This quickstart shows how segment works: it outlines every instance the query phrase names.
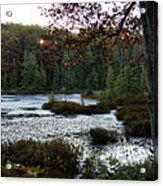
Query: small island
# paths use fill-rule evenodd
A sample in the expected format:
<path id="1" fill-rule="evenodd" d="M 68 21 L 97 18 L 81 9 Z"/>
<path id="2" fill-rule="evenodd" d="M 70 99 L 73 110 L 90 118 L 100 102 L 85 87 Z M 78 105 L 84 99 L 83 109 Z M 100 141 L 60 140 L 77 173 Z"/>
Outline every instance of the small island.
<path id="1" fill-rule="evenodd" d="M 82 105 L 78 103 L 63 101 L 53 101 L 55 102 L 44 103 L 42 107 L 43 109 L 47 109 L 50 110 L 56 114 L 68 115 L 79 114 L 91 115 L 92 114 L 99 114 L 106 113 L 110 112 L 111 109 L 115 108 L 114 105 L 109 104 L 109 102 L 102 102 L 98 103 L 95 105 Z"/>

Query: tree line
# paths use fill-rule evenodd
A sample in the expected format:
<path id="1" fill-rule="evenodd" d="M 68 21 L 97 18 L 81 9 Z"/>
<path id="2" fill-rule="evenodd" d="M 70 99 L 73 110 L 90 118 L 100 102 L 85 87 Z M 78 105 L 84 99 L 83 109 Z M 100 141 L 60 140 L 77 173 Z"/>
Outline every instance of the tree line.
<path id="1" fill-rule="evenodd" d="M 2 90 L 71 90 L 75 91 L 90 90 L 105 90 L 105 94 L 111 97 L 112 96 L 117 94 L 134 93 L 138 93 L 142 91 L 141 87 L 144 70 L 142 55 L 142 34 L 138 35 L 139 39 L 127 44 L 119 35 L 116 43 L 112 48 L 113 39 L 109 38 L 104 41 L 105 35 L 101 33 L 99 29 L 89 28 L 81 29 L 79 34 L 64 29 L 54 28 L 52 33 L 47 33 L 48 29 L 40 27 L 36 25 L 26 26 L 18 24 L 2 24 Z M 43 43 L 39 43 L 41 39 Z"/>

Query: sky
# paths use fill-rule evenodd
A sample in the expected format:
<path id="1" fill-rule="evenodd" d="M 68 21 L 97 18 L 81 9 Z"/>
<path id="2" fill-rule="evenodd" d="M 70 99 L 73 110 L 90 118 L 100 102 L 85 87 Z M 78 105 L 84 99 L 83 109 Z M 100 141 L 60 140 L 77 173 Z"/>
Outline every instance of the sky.
<path id="1" fill-rule="evenodd" d="M 48 26 L 48 23 L 50 19 L 48 19 L 44 16 L 40 16 L 41 11 L 38 7 L 42 6 L 40 7 L 50 8 L 51 6 L 51 4 L 15 4 L 9 5 L 2 5 L 1 8 L 1 22 L 4 23 L 20 23 L 24 25 L 29 25 L 33 24 L 33 25 L 37 24 L 41 26 Z M 109 10 L 107 11 L 111 10 L 112 6 L 112 4 L 106 5 L 103 2 L 102 4 L 102 9 L 106 11 Z M 65 23 L 64 19 L 61 21 L 57 22 L 57 24 L 65 25 Z M 7 11 L 12 12 L 12 16 L 10 17 L 6 15 L 6 12 L 9 12 Z M 121 5 L 121 3 L 120 2 L 116 2 L 116 6 Z M 138 14 L 137 12 L 136 14 Z M 111 11 L 110 12 L 111 14 Z"/>
<path id="2" fill-rule="evenodd" d="M 48 24 L 48 18 L 47 20 L 44 16 L 40 16 L 40 9 L 36 8 L 41 5 L 37 4 L 28 4 L 24 5 L 22 4 L 18 4 L 16 5 L 2 5 L 1 8 L 1 22 L 3 23 L 10 22 L 15 23 L 19 23 L 27 25 L 32 24 L 37 24 L 43 26 L 47 26 Z M 6 14 L 7 11 L 11 11 L 13 15 L 10 17 L 9 18 Z M 50 4 L 44 4 L 40 6 L 49 7 L 50 7 Z"/>

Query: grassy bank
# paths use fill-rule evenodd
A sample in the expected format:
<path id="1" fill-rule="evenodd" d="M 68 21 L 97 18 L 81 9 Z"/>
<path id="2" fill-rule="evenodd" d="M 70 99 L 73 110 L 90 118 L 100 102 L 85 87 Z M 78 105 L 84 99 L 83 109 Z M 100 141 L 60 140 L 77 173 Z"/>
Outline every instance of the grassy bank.
<path id="1" fill-rule="evenodd" d="M 120 120 L 124 121 L 126 135 L 130 136 L 139 137 L 151 137 L 150 122 L 148 111 L 147 102 L 147 96 L 138 95 L 136 96 L 128 97 L 128 99 L 125 99 L 123 103 L 117 110 L 117 118 Z"/>

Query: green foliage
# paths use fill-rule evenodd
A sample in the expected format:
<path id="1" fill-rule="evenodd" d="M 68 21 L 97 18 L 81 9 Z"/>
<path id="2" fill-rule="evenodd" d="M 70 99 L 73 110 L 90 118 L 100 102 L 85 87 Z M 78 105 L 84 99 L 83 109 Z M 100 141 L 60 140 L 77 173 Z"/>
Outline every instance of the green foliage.
<path id="1" fill-rule="evenodd" d="M 20 85 L 21 78 L 20 75 L 22 72 L 22 66 L 24 62 L 24 59 L 27 53 L 29 53 L 33 51 L 38 51 L 39 47 L 38 42 L 41 36 L 41 35 L 46 33 L 46 29 L 40 27 L 36 25 L 28 26 L 24 26 L 20 24 L 15 24 L 9 23 L 11 24 L 2 24 L 2 54 L 1 52 L 2 60 L 2 89 L 19 89 Z"/>
<path id="2" fill-rule="evenodd" d="M 86 159 L 84 163 L 85 163 L 85 165 L 82 172 L 82 176 L 81 179 L 108 179 L 107 176 L 107 168 L 102 161 L 101 161 L 94 156 L 91 157 Z"/>
<path id="3" fill-rule="evenodd" d="M 106 97 L 109 98 L 113 98 L 114 94 L 114 82 L 115 76 L 114 78 L 113 70 L 111 65 L 109 65 L 107 74 L 106 85 Z"/>
<path id="4" fill-rule="evenodd" d="M 131 165 L 125 166 L 119 169 L 117 173 L 115 174 L 111 174 L 110 178 L 108 179 L 115 180 L 134 180 L 149 181 L 153 181 L 157 179 L 158 178 L 157 167 L 157 163 L 155 162 L 145 161 L 144 163 L 140 163 L 136 165 L 132 166 Z M 141 170 L 142 168 L 145 169 L 145 173 L 141 173 Z"/>
<path id="5" fill-rule="evenodd" d="M 77 147 L 61 141 L 52 141 L 43 143 L 32 141 L 28 141 L 22 140 L 17 142 L 8 144 L 2 144 L 2 176 L 24 176 L 28 174 L 28 176 L 33 177 L 33 176 L 40 177 L 66 178 L 74 178 L 75 174 L 76 176 L 78 172 L 78 156 L 82 154 L 81 153 Z M 9 170 L 5 169 L 5 167 L 8 162 L 8 161 L 12 162 L 13 169 Z M 20 164 L 21 166 L 16 168 L 14 164 Z M 24 170 L 20 168 L 23 166 Z"/>
<path id="6" fill-rule="evenodd" d="M 131 60 L 135 59 L 141 48 L 142 47 L 135 43 L 130 49 L 125 49 L 122 42 L 118 40 L 112 51 L 107 51 L 112 41 L 107 40 L 106 42 L 102 42 L 104 36 L 96 29 L 92 30 L 88 29 L 83 30 L 83 34 L 79 34 L 78 37 L 63 29 L 55 29 L 52 35 L 48 36 L 46 34 L 46 28 L 42 28 L 38 26 L 25 26 L 17 24 L 3 24 L 2 27 L 2 90 L 18 89 L 21 87 L 25 90 L 32 90 L 33 88 L 40 89 L 60 91 L 64 86 L 66 90 L 80 91 L 91 90 L 105 90 L 106 95 L 102 95 L 106 98 L 109 97 L 113 97 L 117 95 L 126 94 L 127 91 L 131 92 L 135 92 L 136 87 L 139 87 L 132 78 L 133 76 L 132 72 L 135 67 L 130 67 Z M 20 75 L 25 73 L 24 67 L 28 57 L 34 50 L 37 64 L 28 64 L 33 67 L 37 67 L 37 73 L 35 73 L 35 83 L 30 86 L 25 77 L 22 82 Z M 39 44 L 40 39 L 45 37 L 48 43 L 53 43 L 48 46 L 44 42 L 43 46 Z M 123 47 L 123 61 L 120 56 L 120 52 Z M 114 63 L 109 64 L 110 68 L 108 68 L 108 59 Z M 28 70 L 30 74 L 34 74 L 32 70 Z M 127 74 L 130 81 L 126 80 L 128 78 L 124 75 Z M 139 81 L 141 77 L 137 77 Z M 141 74 L 141 69 L 139 69 L 139 70 Z"/>
<path id="7" fill-rule="evenodd" d="M 122 71 L 122 75 L 118 75 L 115 81 L 114 88 L 114 93 L 115 95 L 113 96 L 120 96 L 124 97 L 125 96 L 127 97 L 133 94 L 135 94 L 139 93 L 139 83 L 138 68 L 134 63 L 130 63 L 124 67 Z"/>
<path id="8" fill-rule="evenodd" d="M 37 81 L 36 81 L 38 85 L 37 84 L 38 88 L 39 89 L 44 89 L 46 85 L 46 78 L 45 69 L 44 71 L 42 64 L 38 69 L 37 77 Z"/>
<path id="9" fill-rule="evenodd" d="M 130 62 L 120 70 L 120 73 L 116 75 L 114 72 L 113 68 L 111 64 L 110 66 L 109 64 L 108 69 L 106 81 L 106 85 L 105 94 L 102 96 L 106 99 L 112 100 L 116 100 L 120 98 L 125 100 L 127 98 L 137 94 L 141 93 L 142 90 L 140 84 L 140 74 L 141 70 L 140 67 L 132 62 Z"/>
<path id="10" fill-rule="evenodd" d="M 35 55 L 33 53 L 29 53 L 26 57 L 24 62 L 23 65 L 23 69 L 21 75 L 22 79 L 21 84 L 21 88 L 27 90 L 36 90 L 43 89 L 45 85 L 45 74 L 43 69 L 39 69 Z"/>
<path id="11" fill-rule="evenodd" d="M 95 144 L 100 145 L 104 145 L 108 143 L 109 142 L 113 143 L 117 141 L 117 132 L 115 131 L 109 131 L 103 128 L 92 128 L 89 133 L 90 133 L 90 134 L 92 138 L 92 143 Z"/>
<path id="12" fill-rule="evenodd" d="M 116 158 L 114 158 L 111 156 L 110 156 L 106 159 L 108 160 L 111 167 L 116 165 L 116 163 L 118 167 L 120 163 Z"/>
<path id="13" fill-rule="evenodd" d="M 98 159 L 94 156 L 90 157 L 91 158 L 86 159 L 84 168 L 83 169 L 82 179 L 95 179 L 122 180 L 136 180 L 149 181 L 153 181 L 157 179 L 158 177 L 158 170 L 157 172 L 158 167 L 157 163 L 154 161 L 150 161 L 146 160 L 145 162 L 136 164 L 137 165 L 132 165 L 130 164 L 121 166 L 119 161 L 111 156 L 110 155 L 107 159 L 109 163 L 109 171 L 108 169 L 102 160 Z M 143 174 L 141 171 L 142 168 L 146 170 L 145 171 Z"/>

